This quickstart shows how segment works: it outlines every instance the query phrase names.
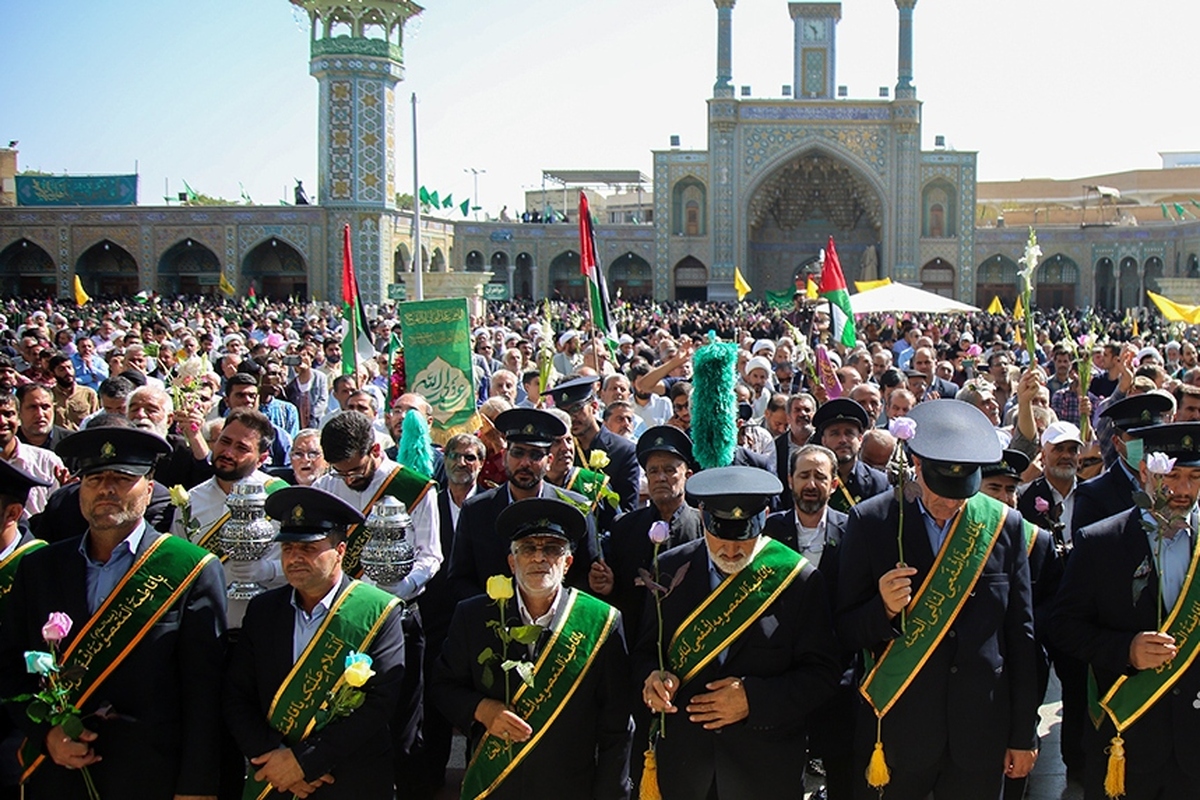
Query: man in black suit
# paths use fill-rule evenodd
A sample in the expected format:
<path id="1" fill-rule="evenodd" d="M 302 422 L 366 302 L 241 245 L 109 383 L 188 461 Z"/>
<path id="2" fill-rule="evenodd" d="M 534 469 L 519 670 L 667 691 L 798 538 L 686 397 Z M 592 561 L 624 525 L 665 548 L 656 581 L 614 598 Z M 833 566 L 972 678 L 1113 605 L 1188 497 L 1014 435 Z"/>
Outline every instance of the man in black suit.
<path id="1" fill-rule="evenodd" d="M 803 785 L 805 762 L 803 758 L 809 716 L 831 696 L 840 673 L 838 645 L 833 635 L 823 577 L 815 567 L 785 545 L 761 535 L 770 501 L 780 493 L 779 480 L 769 473 L 749 466 L 703 470 L 688 481 L 687 493 L 700 501 L 705 537 L 670 550 L 658 559 L 663 584 L 679 583 L 662 601 L 663 637 L 658 637 L 658 620 L 652 599 L 648 599 L 634 661 L 635 676 L 643 676 L 642 700 L 653 715 L 665 714 L 664 734 L 656 744 L 657 778 L 664 797 L 706 798 L 790 797 Z M 667 667 L 660 672 L 660 657 Z"/>
<path id="2" fill-rule="evenodd" d="M 924 376 L 926 385 L 924 392 L 920 395 L 921 399 L 954 398 L 959 390 L 959 385 L 936 376 L 936 359 L 934 350 L 929 347 L 919 347 L 914 352 L 910 367 Z"/>
<path id="3" fill-rule="evenodd" d="M 1123 754 L 1124 785 L 1120 793 L 1130 800 L 1157 798 L 1195 798 L 1200 780 L 1200 765 L 1195 756 L 1200 746 L 1200 717 L 1195 709 L 1200 692 L 1200 669 L 1192 659 L 1194 643 L 1191 629 L 1200 611 L 1200 596 L 1196 584 L 1195 538 L 1197 534 L 1196 502 L 1200 492 L 1200 423 L 1172 423 L 1135 430 L 1149 452 L 1175 459 L 1167 475 L 1153 476 L 1143 460 L 1138 478 L 1149 494 L 1156 494 L 1153 483 L 1159 481 L 1169 499 L 1163 513 L 1179 524 L 1150 524 L 1150 515 L 1137 508 L 1080 529 L 1061 585 L 1052 618 L 1050 636 L 1057 646 L 1089 664 L 1105 707 L 1099 729 L 1087 728 L 1086 796 L 1089 800 L 1105 798 L 1105 778 L 1112 759 Z M 1132 689 L 1144 690 L 1132 703 L 1123 692 Z M 1141 712 L 1131 724 L 1130 710 Z"/>
<path id="4" fill-rule="evenodd" d="M 464 779 L 463 797 L 475 797 L 490 787 L 490 798 L 627 800 L 631 789 L 628 774 L 631 732 L 630 707 L 633 691 L 619 611 L 562 583 L 573 558 L 571 545 L 586 535 L 586 519 L 576 507 L 555 499 L 529 498 L 510 504 L 497 515 L 495 535 L 509 544 L 506 567 L 514 575 L 516 585 L 501 572 L 489 581 L 489 593 L 466 600 L 457 607 L 440 657 L 431 676 L 431 693 L 440 710 L 469 738 L 473 754 Z M 514 696 L 505 696 L 510 683 L 499 665 L 505 660 L 525 662 L 530 686 L 513 676 Z M 498 612 L 496 601 L 507 595 L 500 607 L 506 629 L 522 631 L 519 639 L 502 643 L 493 629 Z M 493 658 L 480 658 L 489 650 Z"/>
<path id="5" fill-rule="evenodd" d="M 632 510 L 637 503 L 639 479 L 638 466 L 633 443 L 602 426 L 596 415 L 599 407 L 594 391 L 597 378 L 593 376 L 572 379 L 561 383 L 542 394 L 553 400 L 555 406 L 571 416 L 571 433 L 579 450 L 580 466 L 590 466 L 593 453 L 599 451 L 605 453 L 605 463 L 599 469 L 610 477 L 610 485 L 620 498 L 620 510 L 626 512 Z"/>
<path id="6" fill-rule="evenodd" d="M 861 462 L 858 456 L 861 449 L 863 432 L 871 426 L 865 410 L 856 402 L 847 398 L 839 398 L 827 402 L 819 408 L 813 418 L 813 423 L 816 427 L 816 441 L 835 453 L 838 459 L 838 480 L 830 500 L 831 507 L 845 513 L 862 501 L 886 491 L 889 483 L 885 474 Z"/>
<path id="7" fill-rule="evenodd" d="M 586 508 L 591 502 L 582 495 L 554 486 L 544 479 L 550 463 L 550 447 L 554 439 L 566 434 L 566 426 L 553 415 L 539 409 L 513 408 L 499 414 L 493 424 L 506 439 L 505 464 L 509 480 L 493 489 L 475 495 L 462 507 L 456 527 L 447 572 L 450 589 L 456 599 L 461 600 L 484 592 L 488 576 L 504 573 L 509 548 L 506 540 L 496 534 L 495 524 L 500 512 L 512 502 L 535 497 L 558 499 Z M 568 586 L 586 587 L 590 563 L 600 555 L 595 525 L 592 515 L 587 515 L 588 535 L 579 544 L 578 555 L 567 575 Z"/>
<path id="8" fill-rule="evenodd" d="M 486 454 L 486 448 L 481 440 L 469 433 L 461 433 L 449 438 L 445 448 L 446 483 L 438 491 L 439 532 L 443 555 L 452 552 L 455 527 L 464 504 L 478 493 L 478 479 Z M 458 599 L 450 586 L 445 569 L 441 569 L 425 584 L 425 591 L 417 598 L 425 636 L 424 661 L 424 675 L 430 675 L 446 635 Z M 422 724 L 423 758 L 428 767 L 429 785 L 436 789 L 445 784 L 445 770 L 451 749 L 453 729 L 451 724 L 432 702 L 430 692 L 431 684 L 427 679 L 424 683 L 425 706 Z"/>
<path id="9" fill-rule="evenodd" d="M 781 483 L 786 487 L 789 473 L 790 455 L 802 446 L 809 443 L 815 431 L 812 424 L 813 416 L 816 410 L 816 401 L 809 393 L 800 393 L 791 396 L 788 401 L 787 408 L 788 429 L 774 439 L 775 451 L 775 472 Z M 791 491 L 784 489 L 774 506 L 777 510 L 786 510 L 792 503 Z"/>
<path id="10" fill-rule="evenodd" d="M 769 515 L 763 533 L 802 554 L 824 577 L 831 608 L 836 599 L 837 562 L 848 516 L 827 506 L 836 476 L 837 460 L 835 453 L 820 445 L 807 444 L 792 453 L 788 484 L 793 501 L 791 510 Z M 854 678 L 854 653 L 848 651 L 841 653 L 842 679 L 834 696 L 812 715 L 810 727 L 810 751 L 822 759 L 827 800 L 849 800 L 853 797 L 852 758 L 854 712 L 857 694 Z"/>
<path id="11" fill-rule="evenodd" d="M 1021 516 L 989 497 L 978 495 L 981 464 L 1000 461 L 1002 453 L 989 420 L 973 406 L 955 400 L 939 399 L 919 404 L 910 414 L 917 427 L 907 445 L 915 461 L 917 499 L 899 502 L 890 493 L 865 502 L 851 510 L 838 565 L 837 629 L 843 647 L 871 650 L 874 664 L 861 689 L 871 700 L 860 704 L 856 733 L 856 751 L 860 767 L 872 766 L 867 780 L 857 779 L 856 797 L 875 798 L 881 786 L 890 800 L 925 798 L 931 791 L 936 800 L 996 800 L 1005 777 L 1026 776 L 1036 760 L 1037 675 L 1029 569 Z M 890 781 L 878 768 L 885 759 Z"/>
<path id="12" fill-rule="evenodd" d="M 1140 486 L 1138 471 L 1144 447 L 1140 437 L 1132 433 L 1133 429 L 1169 421 L 1175 409 L 1173 398 L 1161 392 L 1149 392 L 1144 394 L 1128 397 L 1107 407 L 1099 416 L 1110 419 L 1115 432 L 1111 440 L 1118 459 L 1100 475 L 1081 484 L 1076 491 L 1076 512 L 1072 517 L 1072 534 L 1086 526 L 1133 508 L 1133 494 Z"/>
<path id="13" fill-rule="evenodd" d="M 366 520 L 356 508 L 329 493 L 310 487 L 288 487 L 269 496 L 266 513 L 280 523 L 281 563 L 289 585 L 273 589 L 251 600 L 225 674 L 224 718 L 241 751 L 250 762 L 247 781 L 282 793 L 315 798 L 392 798 L 394 778 L 388 724 L 399 701 L 405 664 L 401 601 L 385 591 L 349 578 L 342 570 L 346 528 Z M 372 674 L 358 687 L 346 673 L 346 684 L 357 689 L 361 703 L 346 714 L 331 713 L 324 719 L 316 713 L 352 661 L 351 653 L 366 654 Z M 335 665 L 322 670 L 322 661 Z"/>
<path id="14" fill-rule="evenodd" d="M 1071 542 L 1072 517 L 1076 503 L 1076 475 L 1083 444 L 1079 428 L 1071 422 L 1057 421 L 1047 426 L 1040 437 L 1043 474 L 1025 486 L 1020 493 L 1016 507 L 1024 519 L 1054 534 L 1057 542 L 1068 548 Z"/>
<path id="15" fill-rule="evenodd" d="M 8 712 L 29 739 L 25 755 L 26 797 L 70 800 L 89 796 L 80 770 L 85 766 L 101 797 L 174 798 L 215 798 L 218 790 L 220 709 L 213 699 L 219 696 L 226 619 L 224 575 L 216 557 L 180 538 L 154 532 L 142 518 L 151 497 L 151 472 L 158 456 L 169 451 L 169 443 L 154 434 L 134 429 L 103 428 L 72 433 L 59 446 L 65 458 L 74 458 L 80 480 L 80 506 L 89 527 L 85 535 L 43 547 L 23 558 L 8 598 L 0 634 L 0 694 L 7 698 L 37 690 L 38 676 L 27 673 L 24 652 L 47 649 L 42 629 L 52 611 L 64 613 L 75 623 L 59 643 L 57 659 L 64 670 L 79 666 L 86 670 L 70 697 L 84 712 L 84 731 L 74 738 L 48 722 L 30 720 L 24 703 L 7 703 Z M 101 706 L 110 704 L 115 716 L 91 717 Z"/>

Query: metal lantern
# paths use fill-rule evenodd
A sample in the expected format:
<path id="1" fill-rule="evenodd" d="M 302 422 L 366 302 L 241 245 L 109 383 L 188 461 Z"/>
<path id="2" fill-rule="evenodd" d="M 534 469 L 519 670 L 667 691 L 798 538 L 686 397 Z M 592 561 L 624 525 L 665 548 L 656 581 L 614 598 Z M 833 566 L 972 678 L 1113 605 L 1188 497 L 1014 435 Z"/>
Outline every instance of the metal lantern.
<path id="1" fill-rule="evenodd" d="M 388 585 L 397 583 L 409 574 L 413 568 L 414 552 L 411 533 L 413 524 L 404 503 L 390 496 L 384 496 L 374 507 L 365 524 L 369 538 L 362 550 L 360 560 L 364 573 L 379 584 Z"/>
<path id="2" fill-rule="evenodd" d="M 225 502 L 231 517 L 219 533 L 219 544 L 223 551 L 233 561 L 254 561 L 260 559 L 267 553 L 276 534 L 276 526 L 269 521 L 265 514 L 266 495 L 264 484 L 248 478 L 235 483 Z M 229 599 L 248 600 L 266 591 L 267 587 L 255 582 L 234 581 L 228 586 L 227 595 Z"/>

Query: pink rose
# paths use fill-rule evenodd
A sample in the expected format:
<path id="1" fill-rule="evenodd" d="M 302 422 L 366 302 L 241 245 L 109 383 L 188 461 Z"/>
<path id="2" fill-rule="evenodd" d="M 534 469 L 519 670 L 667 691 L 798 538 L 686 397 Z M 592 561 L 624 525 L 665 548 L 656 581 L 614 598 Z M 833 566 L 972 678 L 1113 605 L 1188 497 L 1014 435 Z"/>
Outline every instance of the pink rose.
<path id="1" fill-rule="evenodd" d="M 972 343 L 968 348 L 966 353 L 967 357 L 972 358 L 979 357 L 982 353 L 982 348 L 977 344 Z"/>
<path id="2" fill-rule="evenodd" d="M 896 438 L 902 441 L 908 441 L 915 435 L 917 426 L 916 421 L 906 416 L 903 416 L 892 419 L 889 423 L 889 432 Z"/>
<path id="3" fill-rule="evenodd" d="M 42 636 L 45 642 L 53 644 L 61 642 L 69 633 L 73 625 L 73 621 L 67 614 L 60 612 L 52 612 L 49 616 L 47 621 L 42 628 Z"/>
<path id="4" fill-rule="evenodd" d="M 1037 512 L 1041 514 L 1046 514 L 1050 508 L 1049 502 L 1043 497 L 1037 497 L 1034 504 Z"/>
<path id="5" fill-rule="evenodd" d="M 670 537 L 669 526 L 666 521 L 660 520 L 653 523 L 649 528 L 648 535 L 651 541 L 656 545 L 660 545 L 668 541 Z"/>

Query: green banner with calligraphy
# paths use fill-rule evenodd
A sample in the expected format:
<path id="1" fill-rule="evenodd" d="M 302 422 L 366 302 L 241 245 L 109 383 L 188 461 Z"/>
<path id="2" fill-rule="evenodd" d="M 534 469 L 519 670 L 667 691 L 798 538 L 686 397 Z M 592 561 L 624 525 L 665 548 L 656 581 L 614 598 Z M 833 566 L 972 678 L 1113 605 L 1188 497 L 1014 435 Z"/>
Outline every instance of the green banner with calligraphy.
<path id="1" fill-rule="evenodd" d="M 469 309 L 465 298 L 405 302 L 398 306 L 398 311 L 402 329 L 406 384 L 408 391 L 421 394 L 432 406 L 431 438 L 438 444 L 443 444 L 458 432 L 475 432 L 479 426 L 476 410 L 476 385 L 472 362 Z"/>
<path id="2" fill-rule="evenodd" d="M 55 176 L 50 175 L 19 175 L 15 177 L 17 204 L 21 206 L 136 206 L 138 175 Z"/>

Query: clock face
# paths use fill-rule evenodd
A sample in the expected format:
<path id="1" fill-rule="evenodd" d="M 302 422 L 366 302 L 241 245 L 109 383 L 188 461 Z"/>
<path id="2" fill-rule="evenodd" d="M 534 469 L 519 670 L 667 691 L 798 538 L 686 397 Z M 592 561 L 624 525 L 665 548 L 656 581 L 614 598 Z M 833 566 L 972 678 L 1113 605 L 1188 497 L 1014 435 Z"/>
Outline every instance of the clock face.
<path id="1" fill-rule="evenodd" d="M 817 42 L 824 41 L 826 30 L 825 20 L 806 20 L 803 24 L 803 36 L 806 41 Z"/>

